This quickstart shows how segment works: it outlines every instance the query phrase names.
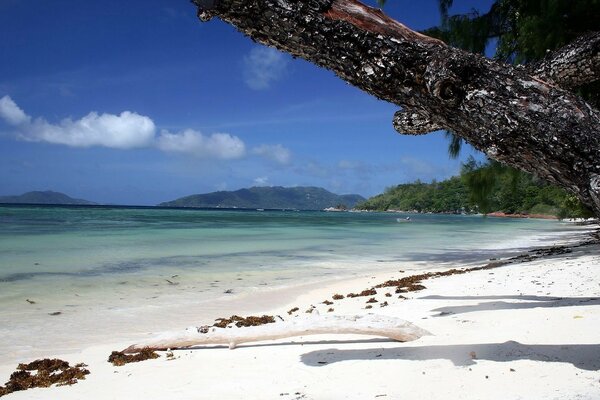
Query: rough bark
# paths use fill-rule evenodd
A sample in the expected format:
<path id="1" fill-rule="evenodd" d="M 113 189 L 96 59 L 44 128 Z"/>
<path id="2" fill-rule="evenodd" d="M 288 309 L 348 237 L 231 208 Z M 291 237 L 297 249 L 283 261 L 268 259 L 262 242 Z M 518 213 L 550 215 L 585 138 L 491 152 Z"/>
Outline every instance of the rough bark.
<path id="1" fill-rule="evenodd" d="M 495 62 L 480 56 L 450 47 L 439 41 L 414 32 L 375 9 L 353 0 L 193 0 L 198 7 L 198 16 L 205 21 L 216 16 L 257 41 L 277 48 L 331 70 L 343 80 L 379 98 L 401 106 L 403 110 L 394 117 L 394 127 L 402 133 L 421 134 L 433 129 L 443 128 L 452 131 L 492 158 L 535 174 L 572 192 L 600 217 L 600 112 L 573 93 L 539 78 L 525 69 Z M 544 70 L 536 75 L 547 77 L 554 76 Z"/>
<path id="2" fill-rule="evenodd" d="M 566 89 L 580 86 L 584 84 L 594 82 L 600 79 L 600 32 L 593 32 L 583 36 L 564 47 L 548 55 L 544 59 L 528 68 L 535 76 L 550 83 L 553 83 Z"/>
<path id="3" fill-rule="evenodd" d="M 256 326 L 236 328 L 219 328 L 213 327 L 205 329 L 193 327 L 181 332 L 168 332 L 128 347 L 124 352 L 135 352 L 147 348 L 158 350 L 185 348 L 193 346 L 223 344 L 228 345 L 230 349 L 234 349 L 238 344 L 252 342 L 321 334 L 354 334 L 376 336 L 381 336 L 403 342 L 415 340 L 430 333 L 407 321 L 397 318 L 370 314 L 359 316 L 322 316 L 315 314 L 307 318 L 296 318 L 289 321 L 283 321 Z"/>

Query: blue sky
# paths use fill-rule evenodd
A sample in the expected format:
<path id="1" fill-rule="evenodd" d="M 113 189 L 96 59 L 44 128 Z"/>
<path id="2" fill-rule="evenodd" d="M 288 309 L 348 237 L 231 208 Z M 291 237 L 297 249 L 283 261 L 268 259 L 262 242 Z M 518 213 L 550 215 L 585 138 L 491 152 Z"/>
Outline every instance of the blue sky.
<path id="1" fill-rule="evenodd" d="M 415 180 L 444 179 L 459 172 L 460 162 L 475 151 L 467 147 L 458 161 L 447 157 L 447 142 L 441 133 L 419 136 L 401 136 L 393 130 L 391 122 L 396 106 L 377 100 L 336 78 L 332 73 L 257 44 L 217 19 L 205 24 L 197 21 L 193 5 L 185 0 L 78 1 L 74 0 L 0 0 L 0 163 L 0 195 L 17 194 L 32 190 L 54 190 L 101 203 L 151 205 L 186 195 L 261 185 L 320 186 L 337 193 L 357 193 L 368 196 L 382 192 L 385 187 Z M 414 29 L 423 29 L 440 23 L 436 0 L 389 0 L 385 12 Z M 486 11 L 491 1 L 457 0 L 452 12 L 465 12 L 475 6 Z"/>

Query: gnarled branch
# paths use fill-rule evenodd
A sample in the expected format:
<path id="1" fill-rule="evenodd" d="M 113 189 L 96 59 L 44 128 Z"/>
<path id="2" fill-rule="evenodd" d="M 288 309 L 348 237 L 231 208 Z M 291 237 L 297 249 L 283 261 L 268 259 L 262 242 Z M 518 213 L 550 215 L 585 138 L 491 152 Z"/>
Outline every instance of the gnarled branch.
<path id="1" fill-rule="evenodd" d="M 528 68 L 531 73 L 537 77 L 547 82 L 555 84 L 565 89 L 578 87 L 584 84 L 594 82 L 600 79 L 600 32 L 593 32 L 579 38 L 571 43 L 556 51 L 551 53 L 538 63 L 533 64 Z"/>
<path id="2" fill-rule="evenodd" d="M 203 329 L 193 327 L 181 332 L 168 332 L 128 347 L 124 352 L 135 352 L 145 348 L 160 350 L 185 348 L 193 346 L 223 344 L 227 345 L 232 349 L 242 343 L 321 334 L 354 334 L 376 336 L 381 336 L 403 342 L 415 340 L 430 333 L 407 321 L 392 317 L 370 314 L 359 316 L 321 316 L 315 313 L 307 318 L 295 318 L 288 321 L 281 321 L 257 326 L 245 327 L 218 328 L 214 327 Z"/>
<path id="3" fill-rule="evenodd" d="M 354 0 L 193 0 L 199 9 L 199 15 L 205 20 L 215 16 L 233 25 L 257 41 L 277 48 L 331 70 L 347 82 L 379 98 L 412 110 L 424 110 L 427 115 L 435 116 L 435 123 L 455 133 L 494 159 L 530 172 L 564 187 L 575 194 L 600 216 L 600 207 L 591 177 L 600 174 L 600 113 L 575 94 L 545 82 L 523 69 L 495 62 L 480 56 L 447 46 L 438 41 L 413 32 L 380 12 Z"/>
<path id="4" fill-rule="evenodd" d="M 396 131 L 402 134 L 420 135 L 443 129 L 441 125 L 434 121 L 433 117 L 423 110 L 413 109 L 408 109 L 404 110 L 400 110 L 395 113 L 393 119 L 393 126 Z"/>

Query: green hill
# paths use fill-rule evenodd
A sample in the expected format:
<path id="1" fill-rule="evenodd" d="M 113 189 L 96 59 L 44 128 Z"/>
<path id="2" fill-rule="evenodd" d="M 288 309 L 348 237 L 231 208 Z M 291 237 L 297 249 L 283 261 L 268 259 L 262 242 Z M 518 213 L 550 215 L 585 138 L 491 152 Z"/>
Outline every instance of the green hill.
<path id="1" fill-rule="evenodd" d="M 374 196 L 359 204 L 355 208 L 364 210 L 383 211 L 392 210 L 443 213 L 503 212 L 509 214 L 530 214 L 551 215 L 561 217 L 587 217 L 591 215 L 579 202 L 576 198 L 562 189 L 539 180 L 535 176 L 502 166 L 496 163 L 480 164 L 471 161 L 464 165 L 460 176 L 456 176 L 440 182 L 425 183 L 418 181 L 388 188 L 384 193 Z"/>
<path id="2" fill-rule="evenodd" d="M 65 194 L 52 191 L 32 191 L 21 195 L 5 196 L 0 196 L 0 203 L 27 204 L 47 204 L 70 205 L 87 205 L 96 204 L 96 203 L 81 199 L 72 198 Z"/>
<path id="3" fill-rule="evenodd" d="M 253 187 L 234 191 L 221 191 L 204 194 L 198 194 L 184 197 L 171 201 L 159 204 L 159 206 L 178 207 L 234 208 L 294 209 L 303 210 L 319 210 L 340 205 L 344 205 L 349 208 L 354 207 L 357 203 L 366 200 L 362 196 L 354 194 L 346 195 L 338 195 L 317 187 Z"/>
<path id="4" fill-rule="evenodd" d="M 422 212 L 451 213 L 469 211 L 474 208 L 474 205 L 469 199 L 468 191 L 460 177 L 454 177 L 440 182 L 425 183 L 418 181 L 413 183 L 403 184 L 388 188 L 384 193 L 372 197 L 356 206 L 357 209 L 379 211 L 393 210 Z"/>

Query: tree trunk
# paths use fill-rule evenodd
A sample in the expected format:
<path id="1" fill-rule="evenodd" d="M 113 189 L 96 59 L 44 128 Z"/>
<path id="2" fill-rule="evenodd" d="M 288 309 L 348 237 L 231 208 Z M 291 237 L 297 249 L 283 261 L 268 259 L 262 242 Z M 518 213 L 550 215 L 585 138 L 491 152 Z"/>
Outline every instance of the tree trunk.
<path id="1" fill-rule="evenodd" d="M 257 326 L 224 328 L 210 327 L 201 328 L 193 327 L 181 332 L 168 332 L 128 347 L 124 352 L 129 353 L 136 352 L 146 348 L 158 350 L 185 348 L 193 346 L 223 344 L 228 345 L 230 349 L 234 349 L 238 344 L 252 342 L 321 334 L 354 334 L 376 336 L 381 336 L 403 342 L 415 340 L 425 335 L 431 335 L 427 331 L 407 321 L 393 317 L 369 314 L 358 316 L 321 316 L 316 313 L 307 318 L 294 318 L 288 321 L 281 321 Z"/>
<path id="2" fill-rule="evenodd" d="M 565 87 L 574 85 L 573 73 L 564 54 L 552 61 L 539 66 L 538 72 L 496 62 L 446 45 L 440 41 L 415 32 L 377 10 L 354 0 L 192 0 L 198 7 L 198 16 L 205 21 L 216 16 L 257 41 L 277 48 L 331 70 L 347 82 L 379 98 L 401 106 L 393 121 L 395 129 L 402 133 L 421 134 L 440 129 L 449 129 L 492 158 L 527 171 L 567 189 L 600 216 L 600 113 L 573 93 L 560 87 L 562 76 L 567 82 Z M 587 47 L 580 52 L 597 59 L 599 49 L 597 45 Z M 593 70 L 590 76 L 597 76 L 597 63 L 587 63 Z M 553 73 L 553 64 L 562 71 Z M 567 54 L 578 51 L 576 47 Z"/>

